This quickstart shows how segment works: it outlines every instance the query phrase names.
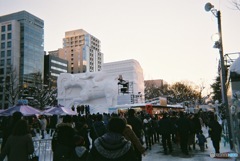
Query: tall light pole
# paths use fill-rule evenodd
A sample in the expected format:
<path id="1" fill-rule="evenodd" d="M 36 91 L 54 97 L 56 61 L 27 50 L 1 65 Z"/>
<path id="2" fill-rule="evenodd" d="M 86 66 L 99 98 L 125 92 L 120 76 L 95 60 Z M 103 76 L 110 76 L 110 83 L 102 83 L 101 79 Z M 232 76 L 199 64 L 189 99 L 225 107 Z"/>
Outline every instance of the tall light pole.
<path id="1" fill-rule="evenodd" d="M 226 88 L 226 68 L 224 62 L 224 56 L 223 49 L 222 36 L 221 19 L 221 14 L 220 10 L 215 9 L 213 5 L 211 3 L 207 3 L 205 6 L 205 9 L 208 13 L 210 10 L 217 19 L 218 28 L 219 40 L 215 42 L 215 43 L 214 47 L 219 49 L 221 70 L 220 74 L 221 82 L 221 89 L 222 99 L 222 103 L 226 109 L 226 117 L 228 125 L 229 138 L 230 148 L 233 149 L 232 131 L 231 121 L 230 116 L 230 110 L 228 106 L 228 102 Z"/>

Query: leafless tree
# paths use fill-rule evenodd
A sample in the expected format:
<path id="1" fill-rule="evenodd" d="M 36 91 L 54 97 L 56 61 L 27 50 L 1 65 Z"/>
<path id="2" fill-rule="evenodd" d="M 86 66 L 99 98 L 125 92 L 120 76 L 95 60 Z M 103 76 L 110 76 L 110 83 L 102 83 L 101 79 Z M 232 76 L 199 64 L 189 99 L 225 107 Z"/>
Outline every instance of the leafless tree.
<path id="1" fill-rule="evenodd" d="M 28 96 L 24 99 L 27 99 L 29 105 L 39 109 L 42 110 L 47 106 L 52 106 L 56 105 L 56 102 L 57 90 L 55 87 L 54 89 L 50 86 L 46 84 L 43 83 L 43 79 L 41 77 L 41 73 L 37 73 L 34 77 L 34 85 L 28 86 L 25 90 L 29 91 L 28 92 Z"/>
<path id="2" fill-rule="evenodd" d="M 3 80 L 3 84 L 2 87 L 4 91 L 5 95 L 5 100 L 8 102 L 9 106 L 12 106 L 16 104 L 18 99 L 19 99 L 19 96 L 22 91 L 22 89 L 19 83 L 19 78 L 18 78 L 16 69 L 14 69 L 11 67 L 10 66 L 8 74 L 6 76 Z"/>
<path id="3" fill-rule="evenodd" d="M 232 2 L 235 8 L 239 10 L 240 10 L 240 0 L 232 0 Z"/>
<path id="4" fill-rule="evenodd" d="M 163 96 L 167 98 L 169 104 L 181 103 L 182 102 L 187 101 L 191 102 L 194 101 L 200 97 L 201 97 L 198 91 L 199 90 L 194 89 L 193 84 L 190 82 L 185 81 L 183 82 L 177 82 L 171 85 L 165 84 L 161 86 L 157 86 L 157 85 L 150 81 L 149 82 L 145 82 L 145 97 L 148 101 L 148 99 L 152 99 Z"/>

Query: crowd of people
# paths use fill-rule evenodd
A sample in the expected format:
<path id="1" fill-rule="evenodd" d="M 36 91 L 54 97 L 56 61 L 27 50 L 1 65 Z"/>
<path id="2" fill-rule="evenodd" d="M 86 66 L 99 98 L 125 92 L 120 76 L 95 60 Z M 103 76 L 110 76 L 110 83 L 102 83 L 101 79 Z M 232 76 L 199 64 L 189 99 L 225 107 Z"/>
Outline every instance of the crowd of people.
<path id="1" fill-rule="evenodd" d="M 3 161 L 7 155 L 9 161 L 16 161 L 16 157 L 20 161 L 28 161 L 28 156 L 34 152 L 34 149 L 32 137 L 37 133 L 41 133 L 41 139 L 44 139 L 47 132 L 52 136 L 52 141 L 53 161 L 123 161 L 141 161 L 143 156 L 151 149 L 153 144 L 157 143 L 161 143 L 163 147 L 165 156 L 171 153 L 175 150 L 173 144 L 178 144 L 181 150 L 184 155 L 189 155 L 189 151 L 195 149 L 199 146 L 200 151 L 204 151 L 207 146 L 205 137 L 202 130 L 204 126 L 208 128 L 211 140 L 216 153 L 220 153 L 220 144 L 222 129 L 213 112 L 199 112 L 195 114 L 173 111 L 159 115 L 154 115 L 142 112 L 137 112 L 133 109 L 129 109 L 128 112 L 119 114 L 92 114 L 75 116 L 65 115 L 59 123 L 58 116 L 23 117 L 20 112 L 16 112 L 9 118 L 2 119 L 2 143 L 1 148 L 0 161 Z"/>

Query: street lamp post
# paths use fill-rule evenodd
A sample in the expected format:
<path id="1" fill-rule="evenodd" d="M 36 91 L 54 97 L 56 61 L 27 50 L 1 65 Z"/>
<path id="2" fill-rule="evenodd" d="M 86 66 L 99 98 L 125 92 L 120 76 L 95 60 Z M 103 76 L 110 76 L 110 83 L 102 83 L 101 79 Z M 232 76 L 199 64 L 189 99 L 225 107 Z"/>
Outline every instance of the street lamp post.
<path id="1" fill-rule="evenodd" d="M 226 115 L 228 126 L 229 138 L 230 148 L 233 149 L 232 131 L 231 121 L 230 116 L 230 112 L 228 106 L 228 102 L 226 88 L 226 68 L 224 62 L 223 45 L 222 40 L 222 36 L 221 19 L 221 14 L 220 10 L 215 9 L 213 5 L 211 3 L 207 3 L 205 6 L 205 10 L 208 12 L 210 10 L 217 19 L 218 28 L 219 40 L 215 42 L 215 43 L 214 47 L 219 49 L 221 70 L 220 74 L 221 82 L 221 86 L 222 102 L 224 106 L 226 109 Z"/>

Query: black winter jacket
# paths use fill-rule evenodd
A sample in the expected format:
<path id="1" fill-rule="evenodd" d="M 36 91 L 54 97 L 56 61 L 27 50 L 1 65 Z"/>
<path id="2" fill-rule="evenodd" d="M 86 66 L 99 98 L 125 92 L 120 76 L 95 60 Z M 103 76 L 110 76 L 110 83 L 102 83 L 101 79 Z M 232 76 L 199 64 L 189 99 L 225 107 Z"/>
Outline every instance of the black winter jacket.
<path id="1" fill-rule="evenodd" d="M 109 132 L 98 138 L 94 141 L 94 144 L 92 148 L 88 157 L 87 161 L 136 161 L 136 157 L 135 152 L 132 147 L 131 145 L 132 145 L 130 141 L 128 141 L 120 134 Z"/>

